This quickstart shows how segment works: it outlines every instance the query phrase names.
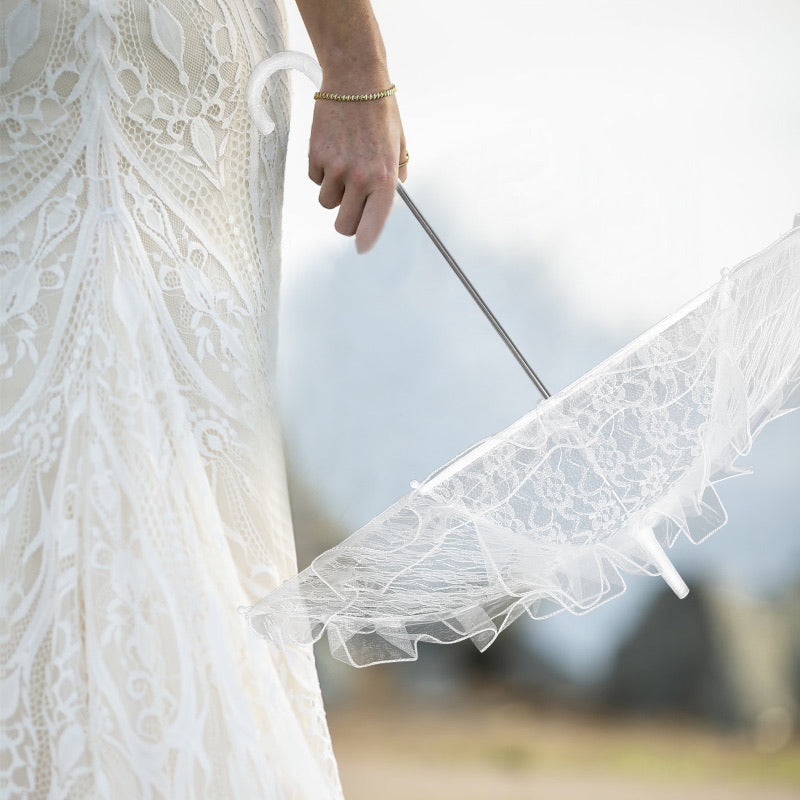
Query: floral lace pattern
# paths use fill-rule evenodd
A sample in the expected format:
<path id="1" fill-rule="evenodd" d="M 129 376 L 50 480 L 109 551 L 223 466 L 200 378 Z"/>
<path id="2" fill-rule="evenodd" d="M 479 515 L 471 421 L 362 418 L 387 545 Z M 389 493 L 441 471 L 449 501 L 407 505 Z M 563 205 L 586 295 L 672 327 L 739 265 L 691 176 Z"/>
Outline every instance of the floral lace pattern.
<path id="1" fill-rule="evenodd" d="M 453 642 L 469 638 L 482 650 L 522 612 L 539 619 L 564 610 L 583 614 L 624 591 L 623 571 L 661 574 L 680 594 L 685 588 L 664 554 L 681 532 L 697 543 L 724 525 L 727 518 L 713 483 L 742 471 L 734 465 L 766 423 L 800 405 L 800 228 L 725 275 L 719 284 L 498 435 L 481 442 L 436 473 L 341 544 L 318 557 L 311 566 L 247 610 L 253 628 L 274 643 L 314 641 L 327 632 L 333 655 L 355 666 L 416 658 L 418 641 Z"/>
<path id="2" fill-rule="evenodd" d="M 278 125 L 277 136 L 259 137 L 247 113 L 243 86 L 254 63 L 283 48 L 283 11 L 274 0 L 86 0 L 11 0 L 3 5 L 0 140 L 4 186 L 0 238 L 0 394 L 0 531 L 3 604 L 0 795 L 13 798 L 165 798 L 341 798 L 310 647 L 275 647 L 255 636 L 237 612 L 296 571 L 281 444 L 272 404 L 283 165 L 288 122 L 288 86 L 281 77 L 271 80 L 264 99 Z"/>

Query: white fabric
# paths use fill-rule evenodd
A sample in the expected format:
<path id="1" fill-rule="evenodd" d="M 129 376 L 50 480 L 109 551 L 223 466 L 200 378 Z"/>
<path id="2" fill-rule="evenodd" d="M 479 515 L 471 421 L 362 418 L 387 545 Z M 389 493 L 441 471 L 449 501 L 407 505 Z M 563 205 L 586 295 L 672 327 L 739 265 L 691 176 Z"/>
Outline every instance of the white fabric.
<path id="1" fill-rule="evenodd" d="M 681 533 L 698 543 L 722 526 L 727 518 L 713 483 L 741 471 L 735 463 L 765 424 L 800 404 L 800 231 L 798 227 L 772 246 L 730 271 L 717 285 L 508 428 L 458 457 L 338 546 L 318 557 L 311 566 L 246 611 L 255 630 L 277 643 L 314 641 L 327 632 L 333 655 L 356 666 L 416 658 L 418 641 L 453 642 L 470 637 L 481 650 L 489 646 L 501 630 L 524 612 L 538 619 L 565 610 L 583 614 L 624 591 L 623 571 L 661 574 L 681 596 L 687 590 L 664 553 Z"/>
<path id="2" fill-rule="evenodd" d="M 271 79 L 264 97 L 278 130 L 269 139 L 259 136 L 248 115 L 243 88 L 254 63 L 284 47 L 283 13 L 273 0 L 49 0 L 4 0 L 2 7 L 2 179 L 0 392 L 0 509 L 2 621 L 0 794 L 6 799 L 323 800 L 342 797 L 309 646 L 276 647 L 258 638 L 236 611 L 296 572 L 281 443 L 271 396 L 277 309 L 282 178 L 288 121 L 286 78 Z"/>

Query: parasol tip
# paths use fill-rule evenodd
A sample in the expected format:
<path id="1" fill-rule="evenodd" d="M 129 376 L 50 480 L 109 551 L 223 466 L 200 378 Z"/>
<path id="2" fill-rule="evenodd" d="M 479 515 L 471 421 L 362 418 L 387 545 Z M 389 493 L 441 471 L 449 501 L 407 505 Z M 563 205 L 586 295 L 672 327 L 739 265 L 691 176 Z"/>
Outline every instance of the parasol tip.
<path id="1" fill-rule="evenodd" d="M 657 540 L 651 528 L 647 527 L 640 530 L 639 537 L 640 542 L 644 547 L 662 578 L 676 595 L 680 599 L 684 599 L 689 593 L 689 588 L 676 569 Z"/>
<path id="2" fill-rule="evenodd" d="M 662 577 L 667 583 L 679 599 L 683 599 L 688 595 L 690 590 L 688 586 L 673 566 L 670 574 L 662 572 Z"/>

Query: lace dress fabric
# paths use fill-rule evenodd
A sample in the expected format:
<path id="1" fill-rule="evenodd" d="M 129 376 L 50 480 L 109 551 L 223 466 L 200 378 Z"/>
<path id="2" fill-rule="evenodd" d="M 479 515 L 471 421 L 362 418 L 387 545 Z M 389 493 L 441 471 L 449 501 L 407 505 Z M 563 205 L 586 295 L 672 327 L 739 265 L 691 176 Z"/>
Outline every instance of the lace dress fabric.
<path id="1" fill-rule="evenodd" d="M 264 96 L 278 135 L 260 138 L 247 113 L 243 85 L 258 60 L 283 48 L 283 12 L 272 0 L 68 0 L 4 0 L 0 36 L 2 184 L 0 390 L 0 516 L 2 615 L 0 796 L 33 800 L 124 798 L 172 800 L 341 797 L 311 650 L 305 645 L 276 646 L 256 637 L 236 608 L 254 602 L 296 571 L 281 444 L 271 396 L 279 273 L 280 208 L 288 111 L 287 83 L 274 78 Z"/>

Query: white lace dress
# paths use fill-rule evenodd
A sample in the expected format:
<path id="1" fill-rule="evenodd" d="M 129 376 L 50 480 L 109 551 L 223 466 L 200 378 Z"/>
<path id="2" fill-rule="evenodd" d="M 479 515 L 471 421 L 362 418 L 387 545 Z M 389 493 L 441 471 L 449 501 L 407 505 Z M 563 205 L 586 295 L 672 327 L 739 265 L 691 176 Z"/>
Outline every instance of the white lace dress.
<path id="1" fill-rule="evenodd" d="M 283 164 L 288 120 L 287 85 L 275 79 L 264 95 L 278 135 L 260 138 L 247 113 L 244 86 L 253 64 L 283 46 L 283 14 L 272 0 L 3 0 L 0 37 L 2 214 L 0 237 L 0 392 L 0 558 L 2 648 L 0 797 L 30 799 L 240 800 L 341 797 L 311 652 L 307 647 L 276 648 L 253 634 L 236 608 L 256 601 L 296 570 L 281 443 L 272 403 Z"/>

